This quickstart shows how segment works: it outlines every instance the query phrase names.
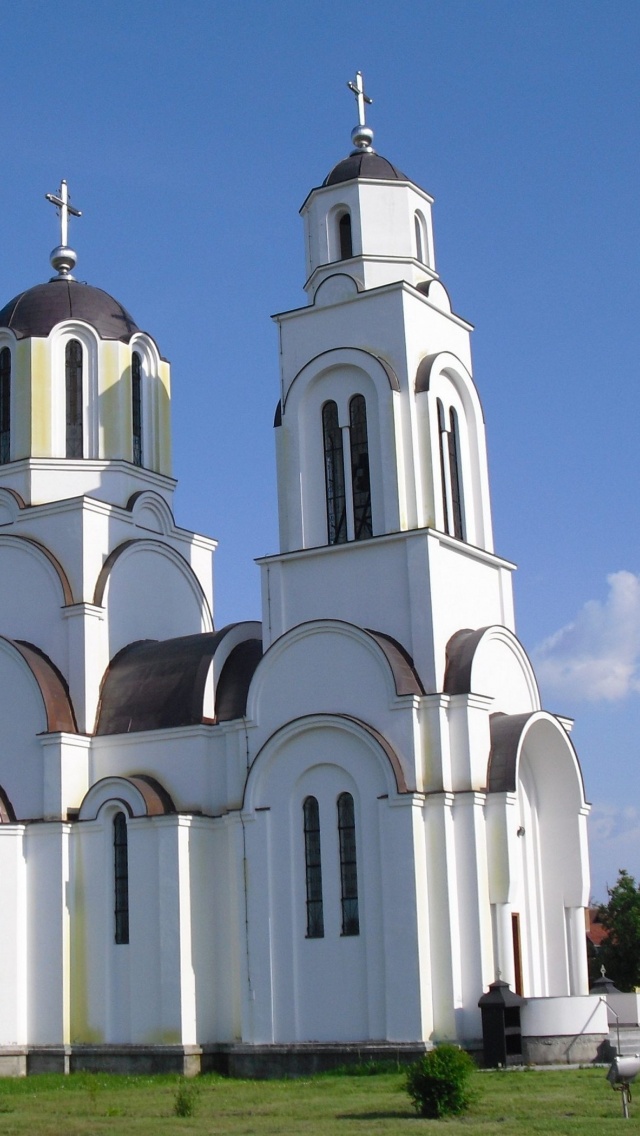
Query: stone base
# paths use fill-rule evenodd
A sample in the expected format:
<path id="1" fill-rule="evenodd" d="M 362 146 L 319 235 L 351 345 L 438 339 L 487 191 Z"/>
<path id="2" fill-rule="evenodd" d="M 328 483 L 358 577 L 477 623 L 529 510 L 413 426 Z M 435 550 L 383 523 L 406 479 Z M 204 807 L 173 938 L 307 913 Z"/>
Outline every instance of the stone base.
<path id="1" fill-rule="evenodd" d="M 166 1045 L 149 1046 L 127 1045 L 76 1045 L 72 1046 L 60 1046 L 34 1047 L 26 1050 L 26 1072 L 30 1074 L 41 1073 L 107 1072 L 117 1074 L 142 1074 L 175 1073 L 188 1077 L 195 1076 L 202 1071 L 202 1048 L 194 1046 Z"/>
<path id="2" fill-rule="evenodd" d="M 105 1072 L 119 1074 L 144 1074 L 173 1073 L 188 1077 L 208 1072 L 218 1072 L 231 1077 L 249 1079 L 263 1079 L 308 1076 L 345 1066 L 373 1062 L 390 1062 L 404 1065 L 417 1060 L 433 1046 L 429 1043 L 393 1043 L 381 1041 L 353 1043 L 313 1043 L 254 1045 L 239 1043 L 222 1043 L 199 1046 L 162 1045 L 93 1045 L 17 1047 L 0 1047 L 0 1076 L 20 1076 L 43 1073 Z M 576 1036 L 522 1037 L 522 1063 L 535 1065 L 562 1064 L 588 1064 L 608 1059 L 609 1041 L 607 1035 L 584 1034 Z M 470 1042 L 469 1049 L 475 1051 L 475 1044 Z"/>
<path id="3" fill-rule="evenodd" d="M 343 1043 L 312 1043 L 253 1045 L 238 1043 L 203 1046 L 202 1072 L 215 1071 L 231 1077 L 246 1079 L 263 1079 L 307 1076 L 332 1070 L 347 1065 L 364 1064 L 368 1062 L 391 1062 L 403 1065 L 416 1061 L 433 1046 L 426 1043 L 391 1043 L 382 1041 L 377 1042 Z"/>
<path id="4" fill-rule="evenodd" d="M 149 1074 L 173 1073 L 188 1077 L 207 1072 L 217 1072 L 235 1078 L 260 1079 L 306 1076 L 344 1066 L 372 1062 L 390 1062 L 405 1065 L 420 1058 L 431 1046 L 424 1043 L 387 1043 L 383 1041 L 354 1043 L 313 1043 L 270 1045 L 253 1045 L 238 1043 L 225 1043 L 196 1046 L 164 1045 L 150 1046 L 128 1045 L 92 1045 L 17 1047 L 0 1047 L 0 1076 L 19 1076 L 48 1073 L 105 1072 L 117 1074 Z"/>
<path id="5" fill-rule="evenodd" d="M 27 1073 L 27 1049 L 20 1047 L 2 1047 L 0 1050 L 0 1077 L 14 1077 L 25 1076 Z"/>
<path id="6" fill-rule="evenodd" d="M 577 1035 L 533 1037 L 522 1036 L 522 1060 L 525 1065 L 571 1064 L 589 1064 L 606 1061 L 605 1052 L 608 1048 L 608 1034 L 581 1034 Z"/>

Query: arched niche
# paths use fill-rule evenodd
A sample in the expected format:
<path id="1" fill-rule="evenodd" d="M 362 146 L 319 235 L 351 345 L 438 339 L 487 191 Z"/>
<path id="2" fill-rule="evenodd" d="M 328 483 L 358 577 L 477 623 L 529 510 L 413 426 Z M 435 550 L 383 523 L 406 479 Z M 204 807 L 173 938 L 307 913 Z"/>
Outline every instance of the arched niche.
<path id="1" fill-rule="evenodd" d="M 349 493 L 351 483 L 350 432 L 351 428 L 350 405 L 357 395 L 365 399 L 373 535 L 396 530 L 400 527 L 397 477 L 389 474 L 396 469 L 395 408 L 401 385 L 391 367 L 369 352 L 351 348 L 335 348 L 318 356 L 304 366 L 288 387 L 282 409 L 279 449 L 281 513 L 287 519 L 289 547 L 312 547 L 328 543 L 327 498 L 323 420 L 323 407 L 330 402 L 335 403 L 345 462 L 345 479 Z"/>
<path id="2" fill-rule="evenodd" d="M 3 733 L 0 751 L 0 782 L 19 819 L 43 816 L 43 795 L 44 777 L 43 752 L 39 735 L 54 732 L 76 732 L 74 716 L 66 685 L 60 674 L 48 658 L 30 644 L 0 637 L 0 719 Z"/>
<path id="3" fill-rule="evenodd" d="M 67 673 L 68 653 L 66 629 L 62 617 L 62 609 L 74 602 L 70 582 L 61 563 L 48 549 L 31 539 L 0 531 L 0 626 L 5 634 L 12 638 L 25 639 L 38 645 L 63 673 Z"/>
<path id="4" fill-rule="evenodd" d="M 432 500 L 436 528 L 448 532 L 445 505 L 446 485 L 443 481 L 443 465 L 449 458 L 442 448 L 442 420 L 443 414 L 449 430 L 453 413 L 457 422 L 459 475 L 464 506 L 464 540 L 491 552 L 493 547 L 484 418 L 479 397 L 470 373 L 462 361 L 448 351 L 424 357 L 416 372 L 415 387 L 419 427 L 424 442 L 422 448 L 422 475 L 426 500 Z"/>
<path id="5" fill-rule="evenodd" d="M 509 955 L 517 938 L 521 959 L 524 994 L 531 996 L 559 996 L 587 992 L 584 935 L 584 910 L 589 898 L 589 873 L 586 828 L 588 808 L 578 757 L 563 725 L 549 713 L 541 711 L 527 714 L 493 714 L 491 720 L 491 749 L 487 773 L 488 837 L 491 865 L 491 900 L 496 911 L 507 912 L 515 928 L 513 942 L 506 933 L 502 949 Z"/>
<path id="6" fill-rule="evenodd" d="M 374 726 L 388 720 L 387 711 L 405 697 L 418 698 L 425 692 L 412 661 L 400 645 L 389 637 L 338 620 L 318 620 L 298 625 L 275 641 L 259 663 L 250 688 L 246 714 L 263 731 L 273 731 L 284 721 L 319 712 L 338 711 L 347 716 L 355 715 Z M 393 719 L 393 728 L 401 738 L 407 722 L 402 716 Z M 354 702 L 353 674 L 358 674 L 357 697 Z M 406 769 L 406 778 L 411 779 L 412 761 Z"/>
<path id="7" fill-rule="evenodd" d="M 133 774 L 127 777 L 117 776 L 106 777 L 92 785 L 83 799 L 78 816 L 79 821 L 91 821 L 96 819 L 106 807 L 113 805 L 112 811 L 124 810 L 129 817 L 162 816 L 176 811 L 170 794 L 156 779 L 144 774 Z"/>
<path id="8" fill-rule="evenodd" d="M 522 645 L 513 633 L 506 627 L 497 625 L 473 630 L 463 629 L 455 633 L 448 642 L 446 650 L 447 661 L 444 684 L 445 694 L 479 694 L 494 698 L 493 709 L 509 714 L 539 710 L 541 705 L 538 687 L 532 665 Z"/>
<path id="9" fill-rule="evenodd" d="M 349 1041 L 385 1036 L 387 1027 L 384 984 L 380 981 L 384 932 L 379 846 L 383 821 L 379 798 L 398 796 L 398 786 L 390 756 L 378 737 L 364 723 L 334 715 L 314 715 L 289 723 L 270 737 L 257 756 L 250 771 L 243 809 L 248 852 L 254 865 L 247 891 L 249 954 L 257 991 L 256 1011 L 276 1042 Z M 345 934 L 342 922 L 338 800 L 346 793 L 353 799 L 358 890 L 359 925 L 357 934 Z M 318 803 L 324 933 L 308 936 L 304 803 L 311 797 Z M 272 929 L 268 943 L 253 941 L 252 929 L 266 924 Z M 261 924 L 256 923 L 258 908 L 264 915 Z"/>
<path id="10" fill-rule="evenodd" d="M 212 616 L 206 597 L 194 572 L 182 556 L 164 543 L 150 539 L 135 539 L 123 543 L 113 550 L 105 562 L 96 584 L 94 603 L 107 609 L 109 618 L 109 652 L 110 658 L 128 644 L 141 639 L 165 639 L 212 630 Z"/>

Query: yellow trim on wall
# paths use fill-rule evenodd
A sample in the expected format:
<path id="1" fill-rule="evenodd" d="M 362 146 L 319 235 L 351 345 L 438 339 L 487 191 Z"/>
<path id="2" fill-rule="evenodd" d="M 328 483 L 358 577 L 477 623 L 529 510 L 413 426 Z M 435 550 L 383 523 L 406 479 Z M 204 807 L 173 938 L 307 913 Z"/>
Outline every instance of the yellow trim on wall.
<path id="1" fill-rule="evenodd" d="M 158 472 L 168 476 L 172 476 L 171 429 L 170 365 L 167 361 L 161 361 L 159 367 L 158 406 L 158 449 L 159 465 Z"/>
<path id="2" fill-rule="evenodd" d="M 31 394 L 30 413 L 24 420 L 31 423 L 31 457 L 47 457 L 52 455 L 52 389 L 51 378 L 50 345 L 46 339 L 33 338 L 23 341 L 26 351 L 30 351 L 30 381 L 29 385 Z"/>
<path id="3" fill-rule="evenodd" d="M 31 410 L 31 342 L 27 340 L 21 340 L 16 343 L 13 353 L 13 365 L 14 369 L 13 384 L 13 390 L 14 406 L 11 425 L 12 437 L 12 450 L 13 460 L 18 460 L 30 456 L 31 450 L 31 432 L 30 428 Z"/>
<path id="4" fill-rule="evenodd" d="M 100 344 L 98 371 L 99 454 L 100 458 L 132 460 L 131 370 L 129 348 L 117 341 L 107 341 Z"/>

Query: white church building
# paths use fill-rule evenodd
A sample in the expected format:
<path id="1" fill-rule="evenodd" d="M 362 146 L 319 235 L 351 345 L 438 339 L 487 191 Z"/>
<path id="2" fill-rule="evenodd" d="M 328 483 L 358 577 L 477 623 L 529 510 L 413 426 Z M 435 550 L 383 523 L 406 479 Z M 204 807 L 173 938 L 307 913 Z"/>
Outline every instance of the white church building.
<path id="1" fill-rule="evenodd" d="M 214 540 L 179 528 L 172 511 L 169 362 L 123 307 L 99 288 L 74 281 L 67 186 L 51 197 L 61 215 L 61 243 L 51 255 L 56 276 L 16 296 L 0 310 L 0 1037 L 0 1073 L 88 1068 L 262 1071 L 312 1067 L 353 1054 L 416 1053 L 444 1039 L 481 1047 L 479 999 L 498 975 L 526 999 L 522 1019 L 528 1054 L 564 1060 L 591 1055 L 607 1030 L 606 1013 L 588 993 L 584 910 L 589 898 L 585 792 L 568 720 L 543 710 L 532 666 L 515 633 L 511 562 L 494 552 L 483 413 L 472 373 L 469 324 L 455 312 L 435 267 L 431 197 L 373 149 L 358 76 L 359 121 L 350 153 L 303 202 L 306 305 L 280 314 L 281 386 L 275 421 L 281 550 L 261 559 L 263 620 L 215 627 L 212 600 Z"/>

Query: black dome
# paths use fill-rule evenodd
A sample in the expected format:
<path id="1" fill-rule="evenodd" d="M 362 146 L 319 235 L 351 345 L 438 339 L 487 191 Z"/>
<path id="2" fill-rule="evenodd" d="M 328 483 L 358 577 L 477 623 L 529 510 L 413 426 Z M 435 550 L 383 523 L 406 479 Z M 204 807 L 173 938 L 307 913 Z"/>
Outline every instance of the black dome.
<path id="1" fill-rule="evenodd" d="M 373 152 L 358 151 L 351 154 L 336 165 L 328 175 L 323 183 L 325 187 L 358 178 L 374 180 L 388 180 L 411 181 L 404 174 L 383 157 Z"/>
<path id="2" fill-rule="evenodd" d="M 46 337 L 59 322 L 70 319 L 78 319 L 90 324 L 102 339 L 128 341 L 133 333 L 139 329 L 129 314 L 118 301 L 102 290 L 83 283 L 55 277 L 52 281 L 34 286 L 11 300 L 0 312 L 0 327 L 11 329 L 18 339 L 35 336 Z"/>

